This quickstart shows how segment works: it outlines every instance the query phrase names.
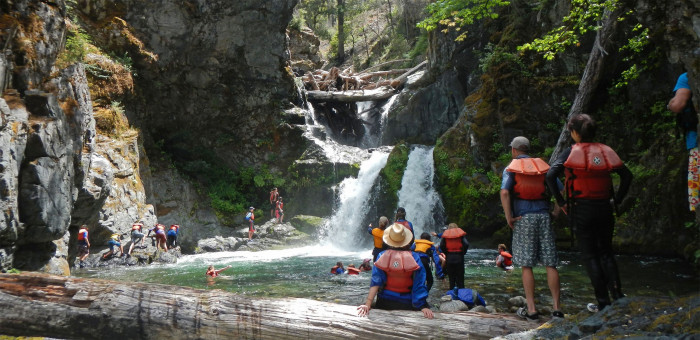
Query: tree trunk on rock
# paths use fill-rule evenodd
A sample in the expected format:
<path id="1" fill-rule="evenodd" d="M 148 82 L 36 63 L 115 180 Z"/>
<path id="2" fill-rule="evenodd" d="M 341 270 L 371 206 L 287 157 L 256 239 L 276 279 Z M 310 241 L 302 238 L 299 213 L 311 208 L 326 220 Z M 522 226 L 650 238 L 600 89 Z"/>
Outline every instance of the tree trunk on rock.
<path id="1" fill-rule="evenodd" d="M 592 50 L 582 76 L 576 96 L 567 116 L 567 122 L 574 116 L 583 113 L 587 110 L 601 79 L 605 62 L 608 55 L 607 49 L 609 49 L 612 38 L 618 26 L 618 18 L 622 11 L 620 7 L 614 11 L 605 10 L 602 22 L 602 27 L 598 30 Z M 559 156 L 565 147 L 570 135 L 565 124 L 550 159 L 549 163 L 552 164 Z"/>
<path id="2" fill-rule="evenodd" d="M 0 309 L 4 312 L 0 322 L 0 334 L 21 336 L 41 336 L 77 339 L 276 339 L 416 339 L 421 338 L 456 339 L 484 339 L 526 330 L 538 326 L 511 315 L 485 314 L 467 312 L 453 313 L 437 313 L 434 320 L 425 319 L 420 311 L 393 311 L 371 310 L 369 318 L 357 317 L 356 307 L 302 299 L 252 299 L 219 290 L 203 290 L 164 285 L 74 278 L 33 273 L 24 273 L 20 275 L 0 274 Z"/>

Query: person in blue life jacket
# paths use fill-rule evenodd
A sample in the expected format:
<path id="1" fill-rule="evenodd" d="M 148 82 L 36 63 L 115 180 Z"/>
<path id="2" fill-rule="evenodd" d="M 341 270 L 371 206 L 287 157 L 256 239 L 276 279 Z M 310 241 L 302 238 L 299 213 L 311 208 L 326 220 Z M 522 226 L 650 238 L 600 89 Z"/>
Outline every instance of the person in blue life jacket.
<path id="1" fill-rule="evenodd" d="M 373 236 L 373 240 L 374 248 L 372 253 L 373 257 L 373 261 L 376 261 L 378 255 L 381 251 L 385 250 L 383 240 L 383 235 L 386 228 L 389 222 L 387 217 L 381 216 L 379 220 L 378 227 L 373 227 L 372 224 L 369 224 L 368 229 L 368 233 Z"/>
<path id="2" fill-rule="evenodd" d="M 432 288 L 434 281 L 431 269 L 431 259 L 435 266 L 435 273 L 438 279 L 443 279 L 444 276 L 440 262 L 441 262 L 434 244 L 431 240 L 429 232 L 422 232 L 420 239 L 416 239 L 414 244 L 411 246 L 411 250 L 417 253 L 421 260 L 423 265 L 426 269 L 426 284 L 428 291 Z"/>
<path id="3" fill-rule="evenodd" d="M 426 270 L 418 254 L 410 251 L 410 243 L 413 238 L 412 233 L 403 224 L 394 223 L 384 231 L 383 240 L 388 249 L 380 253 L 373 267 L 369 293 L 367 297 L 366 303 L 357 307 L 358 315 L 363 317 L 368 315 L 375 297 L 377 298 L 374 308 L 389 310 L 420 310 L 426 318 L 432 319 L 434 315 L 427 302 L 428 292 L 426 284 Z"/>
<path id="4" fill-rule="evenodd" d="M 167 232 L 167 246 L 173 248 L 177 246 L 177 238 L 178 240 L 180 226 L 175 224 L 171 225 Z"/>
<path id="5" fill-rule="evenodd" d="M 331 268 L 330 273 L 336 275 L 342 274 L 345 273 L 345 269 L 342 262 L 338 261 L 340 262 L 335 263 L 337 264 Z"/>

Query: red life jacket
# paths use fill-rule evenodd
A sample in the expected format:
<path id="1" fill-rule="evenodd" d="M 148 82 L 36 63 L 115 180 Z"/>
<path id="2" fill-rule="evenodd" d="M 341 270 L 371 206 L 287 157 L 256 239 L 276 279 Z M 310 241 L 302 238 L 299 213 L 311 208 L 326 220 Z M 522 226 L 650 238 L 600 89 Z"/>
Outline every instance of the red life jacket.
<path id="1" fill-rule="evenodd" d="M 179 228 L 179 225 L 171 225 L 170 228 L 170 230 L 175 230 L 176 232 Z"/>
<path id="2" fill-rule="evenodd" d="M 348 267 L 347 270 L 348 275 L 359 275 L 360 273 L 360 269 L 352 267 Z"/>
<path id="3" fill-rule="evenodd" d="M 622 167 L 623 164 L 616 152 L 606 145 L 599 143 L 575 143 L 571 149 L 571 153 L 564 164 L 566 168 L 566 183 L 567 195 L 571 198 L 596 199 L 610 199 L 612 191 L 612 179 L 609 173 L 613 170 Z"/>
<path id="4" fill-rule="evenodd" d="M 418 239 L 416 240 L 415 241 L 415 251 L 417 252 L 426 253 L 434 243 L 428 240 Z"/>
<path id="5" fill-rule="evenodd" d="M 460 228 L 452 228 L 447 230 L 442 234 L 442 238 L 445 239 L 446 243 L 447 252 L 463 252 L 462 245 L 462 237 L 467 234 Z"/>
<path id="6" fill-rule="evenodd" d="M 511 266 L 512 264 L 512 254 L 509 253 L 505 251 L 501 251 L 500 254 L 503 258 L 503 264 L 506 266 Z"/>
<path id="7" fill-rule="evenodd" d="M 402 220 L 404 221 L 395 221 L 394 223 L 400 224 L 404 226 L 404 227 L 408 229 L 413 233 L 411 226 L 407 220 Z"/>
<path id="8" fill-rule="evenodd" d="M 332 267 L 330 271 L 330 273 L 335 274 L 337 274 L 336 271 L 339 267 L 340 266 L 335 265 L 337 266 Z"/>
<path id="9" fill-rule="evenodd" d="M 138 223 L 134 223 L 132 226 L 132 231 L 135 230 L 141 230 L 143 226 L 142 224 Z"/>
<path id="10" fill-rule="evenodd" d="M 384 252 L 379 259 L 375 262 L 375 266 L 384 271 L 387 276 L 387 280 L 384 289 L 398 293 L 408 293 L 412 291 L 413 281 L 413 272 L 419 269 L 420 267 L 413 257 L 412 253 L 409 251 L 401 251 L 392 249 Z"/>
<path id="11" fill-rule="evenodd" d="M 86 239 L 88 234 L 88 233 L 87 229 L 82 228 L 79 230 L 78 237 L 78 241 L 82 241 Z"/>
<path id="12" fill-rule="evenodd" d="M 513 193 L 516 198 L 528 200 L 540 200 L 546 198 L 545 176 L 550 167 L 545 161 L 539 158 L 520 158 L 518 159 L 513 159 L 506 169 L 506 171 L 511 172 L 515 174 L 515 185 L 513 189 Z"/>

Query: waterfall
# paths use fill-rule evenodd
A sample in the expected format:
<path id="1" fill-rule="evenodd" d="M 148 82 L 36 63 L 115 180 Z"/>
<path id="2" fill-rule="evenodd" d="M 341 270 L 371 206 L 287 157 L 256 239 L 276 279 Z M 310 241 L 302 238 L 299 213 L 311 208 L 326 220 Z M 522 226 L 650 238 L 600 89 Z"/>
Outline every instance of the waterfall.
<path id="1" fill-rule="evenodd" d="M 366 148 L 376 147 L 380 145 L 385 128 L 389 111 L 398 95 L 394 95 L 380 105 L 376 105 L 383 102 L 377 102 L 369 101 L 357 103 L 357 114 L 359 119 L 363 121 L 364 131 L 364 137 L 360 144 L 361 147 Z"/>
<path id="2" fill-rule="evenodd" d="M 366 229 L 365 221 L 370 208 L 371 189 L 375 184 L 381 170 L 386 164 L 389 152 L 374 151 L 369 159 L 362 162 L 357 178 L 349 177 L 343 180 L 339 186 L 337 207 L 332 217 L 328 220 L 326 228 L 327 234 L 326 241 L 342 249 L 355 249 L 363 244 L 367 243 L 368 237 L 362 237 Z"/>
<path id="3" fill-rule="evenodd" d="M 444 208 L 440 196 L 434 188 L 434 168 L 433 153 L 434 147 L 419 146 L 415 146 L 410 153 L 398 195 L 399 202 L 398 205 L 405 208 L 407 214 L 406 219 L 412 222 L 416 238 L 419 238 L 422 232 L 426 232 L 437 231 L 439 227 L 444 226 Z"/>

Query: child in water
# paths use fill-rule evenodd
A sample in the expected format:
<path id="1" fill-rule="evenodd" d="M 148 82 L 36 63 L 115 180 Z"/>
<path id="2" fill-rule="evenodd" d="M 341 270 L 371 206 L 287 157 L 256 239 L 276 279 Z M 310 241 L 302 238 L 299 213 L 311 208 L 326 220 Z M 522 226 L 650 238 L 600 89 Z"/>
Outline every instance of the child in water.
<path id="1" fill-rule="evenodd" d="M 338 261 L 335 266 L 331 268 L 330 273 L 336 275 L 345 273 L 345 269 L 342 262 Z"/>
<path id="2" fill-rule="evenodd" d="M 207 270 L 206 275 L 211 277 L 213 278 L 219 276 L 220 273 L 227 269 L 231 268 L 231 265 L 229 265 L 221 269 L 215 269 L 213 265 L 210 265 Z"/>

